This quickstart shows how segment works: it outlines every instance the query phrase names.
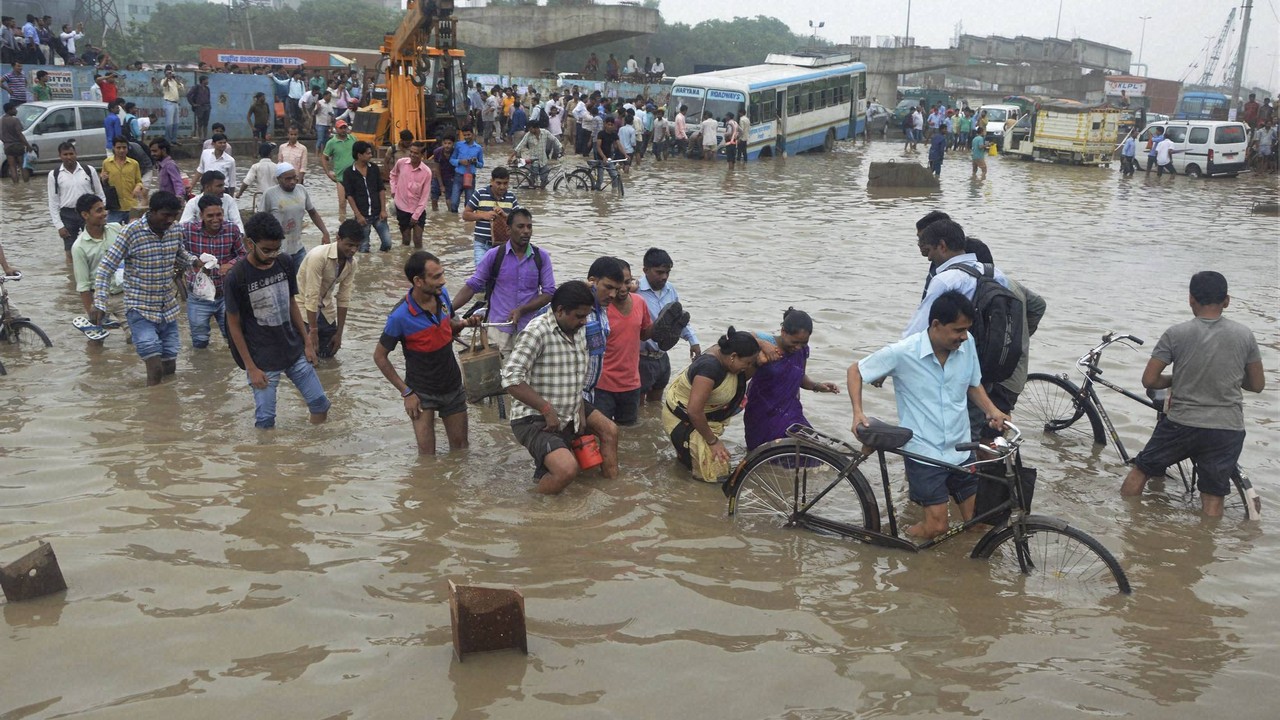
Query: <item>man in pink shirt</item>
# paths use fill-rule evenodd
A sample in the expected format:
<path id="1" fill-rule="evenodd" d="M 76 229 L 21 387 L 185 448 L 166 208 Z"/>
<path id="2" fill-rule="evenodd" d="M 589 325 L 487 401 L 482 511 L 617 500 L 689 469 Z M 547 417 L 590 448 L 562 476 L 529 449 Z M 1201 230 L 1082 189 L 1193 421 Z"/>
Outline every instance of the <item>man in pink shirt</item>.
<path id="1" fill-rule="evenodd" d="M 594 391 L 593 406 L 620 427 L 636 424 L 642 396 L 639 366 L 641 342 L 650 338 L 653 323 L 645 300 L 635 301 L 632 293 L 638 289 L 638 282 L 633 279 L 629 265 L 620 259 L 625 282 L 607 308 L 609 327 L 601 374 Z"/>
<path id="2" fill-rule="evenodd" d="M 430 168 L 423 162 L 425 151 L 425 142 L 415 142 L 410 147 L 409 156 L 398 159 L 390 173 L 390 185 L 393 196 L 397 219 L 402 236 L 402 245 L 409 246 L 411 230 L 413 244 L 416 249 L 421 249 L 426 207 L 430 194 L 432 174 Z"/>

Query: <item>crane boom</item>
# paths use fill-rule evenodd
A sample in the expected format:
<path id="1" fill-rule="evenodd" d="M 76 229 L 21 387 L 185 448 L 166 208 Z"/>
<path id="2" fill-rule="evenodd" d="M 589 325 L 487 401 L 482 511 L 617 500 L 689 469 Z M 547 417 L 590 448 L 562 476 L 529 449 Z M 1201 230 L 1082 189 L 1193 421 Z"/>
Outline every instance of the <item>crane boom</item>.
<path id="1" fill-rule="evenodd" d="M 1201 77 L 1199 84 L 1204 85 L 1211 85 L 1213 77 L 1227 40 L 1234 25 L 1236 9 L 1232 8 L 1217 40 L 1213 46 Z"/>

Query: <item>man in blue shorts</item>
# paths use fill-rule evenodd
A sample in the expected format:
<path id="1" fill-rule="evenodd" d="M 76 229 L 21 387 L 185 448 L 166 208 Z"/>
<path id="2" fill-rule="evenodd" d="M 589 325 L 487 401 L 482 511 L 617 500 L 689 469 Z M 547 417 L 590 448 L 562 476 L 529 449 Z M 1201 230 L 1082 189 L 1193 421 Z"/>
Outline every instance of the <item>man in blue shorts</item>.
<path id="1" fill-rule="evenodd" d="M 854 431 L 870 424 L 861 404 L 864 378 L 875 385 L 887 377 L 893 378 L 900 425 L 914 431 L 904 450 L 958 466 L 970 461 L 970 453 L 956 450 L 957 444 L 970 442 L 970 425 L 967 401 L 971 400 L 985 413 L 991 426 L 1001 430 L 1009 418 L 995 406 L 982 388 L 980 367 L 973 338 L 968 335 L 976 312 L 972 303 L 963 293 L 952 290 L 941 294 L 931 305 L 928 329 L 906 337 L 849 366 L 848 387 L 854 413 Z M 925 507 L 924 520 L 908 528 L 907 533 L 928 540 L 948 530 L 948 495 L 955 499 L 966 522 L 973 516 L 977 477 L 906 458 L 906 472 L 911 500 Z"/>
<path id="2" fill-rule="evenodd" d="M 1151 390 L 1170 389 L 1166 415 L 1159 421 L 1145 449 L 1133 459 L 1133 466 L 1121 487 L 1122 496 L 1140 495 L 1150 477 L 1164 474 L 1166 468 L 1188 458 L 1195 463 L 1203 513 L 1211 517 L 1222 516 L 1224 498 L 1231 490 L 1231 474 L 1235 469 L 1244 443 L 1243 391 L 1262 392 L 1265 380 L 1258 344 L 1250 328 L 1221 316 L 1230 303 L 1226 278 L 1218 272 L 1202 271 L 1191 278 L 1189 302 L 1194 318 L 1166 329 L 1155 347 L 1142 377 L 1143 386 Z M 1164 369 L 1172 363 L 1175 374 L 1163 374 Z"/>

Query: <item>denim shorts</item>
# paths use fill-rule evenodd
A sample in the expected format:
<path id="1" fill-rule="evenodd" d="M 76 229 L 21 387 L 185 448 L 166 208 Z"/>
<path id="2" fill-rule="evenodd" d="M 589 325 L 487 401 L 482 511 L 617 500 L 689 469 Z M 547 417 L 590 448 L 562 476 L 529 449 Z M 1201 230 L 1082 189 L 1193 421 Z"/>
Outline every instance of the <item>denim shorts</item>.
<path id="1" fill-rule="evenodd" d="M 909 489 L 910 500 L 923 506 L 928 506 L 946 504 L 950 495 L 958 504 L 977 493 L 977 478 L 973 474 L 955 471 L 949 468 L 935 466 L 910 459 L 905 459 L 905 466 Z"/>
<path id="2" fill-rule="evenodd" d="M 146 360 L 152 357 L 159 357 L 165 360 L 173 360 L 177 358 L 180 347 L 180 337 L 178 323 L 174 321 L 157 323 L 145 318 L 135 309 L 127 309 L 126 318 L 129 325 L 135 348 L 141 359 Z"/>
<path id="3" fill-rule="evenodd" d="M 1164 417 L 1158 423 L 1147 445 L 1132 461 L 1135 466 L 1148 476 L 1163 475 L 1168 467 L 1190 458 L 1196 467 L 1197 488 L 1202 494 L 1225 496 L 1231 493 L 1231 477 L 1236 468 L 1246 433 L 1242 430 L 1200 428 L 1182 425 Z"/>

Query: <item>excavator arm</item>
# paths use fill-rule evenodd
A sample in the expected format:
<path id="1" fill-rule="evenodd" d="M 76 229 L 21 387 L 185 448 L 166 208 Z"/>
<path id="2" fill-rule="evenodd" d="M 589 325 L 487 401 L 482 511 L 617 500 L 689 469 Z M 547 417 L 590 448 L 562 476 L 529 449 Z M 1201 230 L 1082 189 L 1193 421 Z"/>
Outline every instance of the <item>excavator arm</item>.
<path id="1" fill-rule="evenodd" d="M 454 0 L 408 0 L 405 15 L 395 33 L 386 35 L 381 48 L 383 56 L 373 102 L 357 111 L 354 130 L 356 138 L 368 141 L 379 147 L 392 144 L 402 130 L 409 130 L 416 139 L 433 142 L 443 135 L 455 136 L 459 127 L 466 121 L 466 83 L 463 62 L 465 53 L 456 46 L 456 21 L 453 16 Z"/>

